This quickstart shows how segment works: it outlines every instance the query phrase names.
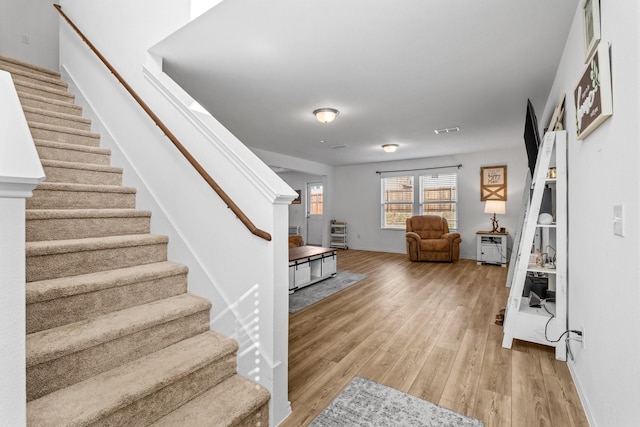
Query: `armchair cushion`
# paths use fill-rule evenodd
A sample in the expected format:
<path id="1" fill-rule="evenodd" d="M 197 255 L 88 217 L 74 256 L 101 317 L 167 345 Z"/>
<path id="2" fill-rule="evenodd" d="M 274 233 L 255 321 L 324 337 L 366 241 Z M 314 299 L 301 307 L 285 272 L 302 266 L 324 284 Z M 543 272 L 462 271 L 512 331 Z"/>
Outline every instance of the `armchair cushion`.
<path id="1" fill-rule="evenodd" d="M 450 262 L 459 260 L 459 247 L 461 240 L 460 233 L 450 233 L 446 219 L 442 217 L 433 215 L 413 216 L 407 220 L 406 230 L 407 254 L 412 261 L 441 261 Z"/>

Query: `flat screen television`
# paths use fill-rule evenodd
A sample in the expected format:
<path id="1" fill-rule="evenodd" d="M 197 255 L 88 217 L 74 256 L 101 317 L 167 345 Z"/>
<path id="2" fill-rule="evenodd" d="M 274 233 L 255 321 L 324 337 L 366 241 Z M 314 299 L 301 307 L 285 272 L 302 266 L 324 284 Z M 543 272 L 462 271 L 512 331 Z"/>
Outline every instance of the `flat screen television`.
<path id="1" fill-rule="evenodd" d="M 524 136 L 525 147 L 526 149 L 531 176 L 533 179 L 540 141 L 537 120 L 533 106 L 529 98 L 527 101 L 527 107 L 525 123 Z"/>

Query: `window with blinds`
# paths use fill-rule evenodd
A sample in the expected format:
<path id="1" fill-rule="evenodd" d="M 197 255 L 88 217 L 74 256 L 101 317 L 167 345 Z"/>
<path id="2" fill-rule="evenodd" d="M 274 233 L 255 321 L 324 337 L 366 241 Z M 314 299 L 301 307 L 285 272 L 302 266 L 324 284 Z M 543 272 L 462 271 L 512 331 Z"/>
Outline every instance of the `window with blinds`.
<path id="1" fill-rule="evenodd" d="M 437 215 L 446 218 L 451 231 L 456 231 L 458 227 L 457 212 L 457 173 L 437 173 L 439 174 L 398 176 L 381 178 L 382 201 L 381 206 L 381 220 L 382 228 L 393 229 L 406 229 L 406 219 L 414 215 Z M 416 180 L 419 184 L 418 189 L 413 185 Z"/>
<path id="2" fill-rule="evenodd" d="M 381 217 L 382 219 L 382 228 L 406 228 L 406 219 L 413 215 L 414 207 L 414 176 L 397 176 L 395 177 L 385 177 L 381 179 L 382 201 Z"/>
<path id="3" fill-rule="evenodd" d="M 424 175 L 420 176 L 420 207 L 421 215 L 437 215 L 443 217 L 447 220 L 450 230 L 454 231 L 458 229 L 457 218 L 457 173 L 447 173 L 445 174 Z"/>

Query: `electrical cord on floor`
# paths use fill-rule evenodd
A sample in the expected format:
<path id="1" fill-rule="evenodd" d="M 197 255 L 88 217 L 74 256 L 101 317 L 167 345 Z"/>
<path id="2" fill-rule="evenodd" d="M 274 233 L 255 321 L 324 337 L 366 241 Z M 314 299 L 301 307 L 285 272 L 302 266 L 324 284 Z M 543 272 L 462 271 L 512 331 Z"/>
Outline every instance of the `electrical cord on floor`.
<path id="1" fill-rule="evenodd" d="M 546 300 L 541 304 L 545 311 L 551 316 L 548 320 L 545 325 L 545 338 L 548 342 L 553 343 L 557 343 L 567 334 L 572 332 L 580 336 L 582 336 L 582 332 L 578 330 L 566 330 L 561 334 L 557 340 L 553 340 L 549 339 L 547 331 L 548 327 L 548 326 L 553 318 L 555 318 L 555 315 L 549 311 L 546 307 Z"/>

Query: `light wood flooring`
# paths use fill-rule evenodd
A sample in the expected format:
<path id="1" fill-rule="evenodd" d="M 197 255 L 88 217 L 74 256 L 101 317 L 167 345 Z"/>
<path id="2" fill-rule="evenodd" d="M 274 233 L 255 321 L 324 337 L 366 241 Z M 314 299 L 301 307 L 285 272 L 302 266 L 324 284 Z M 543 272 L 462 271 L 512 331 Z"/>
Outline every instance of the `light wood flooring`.
<path id="1" fill-rule="evenodd" d="M 505 285 L 507 269 L 489 265 L 477 266 L 474 260 L 461 260 L 455 263 L 415 263 L 408 261 L 406 255 L 341 249 L 338 253 L 338 270 L 367 274 L 366 279 L 290 316 L 289 355 L 289 397 L 294 411 L 280 426 L 307 426 L 331 401 L 354 376 L 359 375 L 484 421 L 485 426 L 556 426 L 560 427 L 589 426 L 566 364 L 555 360 L 552 348 L 515 341 L 512 350 L 502 348 L 502 327 L 495 324 L 495 316 L 505 305 L 508 295 Z"/>

